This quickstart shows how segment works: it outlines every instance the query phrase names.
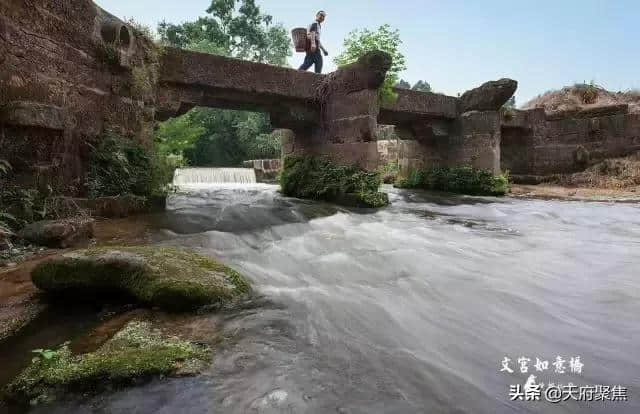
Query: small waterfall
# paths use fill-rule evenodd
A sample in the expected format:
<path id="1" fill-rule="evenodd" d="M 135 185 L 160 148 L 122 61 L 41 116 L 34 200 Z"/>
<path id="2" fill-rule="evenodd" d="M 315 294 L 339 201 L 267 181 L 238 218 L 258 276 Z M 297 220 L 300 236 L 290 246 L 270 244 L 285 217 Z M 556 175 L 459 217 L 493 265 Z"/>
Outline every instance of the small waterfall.
<path id="1" fill-rule="evenodd" d="M 174 175 L 173 184 L 178 187 L 201 186 L 224 184 L 252 184 L 256 183 L 256 177 L 254 169 L 250 168 L 185 168 L 176 170 Z"/>

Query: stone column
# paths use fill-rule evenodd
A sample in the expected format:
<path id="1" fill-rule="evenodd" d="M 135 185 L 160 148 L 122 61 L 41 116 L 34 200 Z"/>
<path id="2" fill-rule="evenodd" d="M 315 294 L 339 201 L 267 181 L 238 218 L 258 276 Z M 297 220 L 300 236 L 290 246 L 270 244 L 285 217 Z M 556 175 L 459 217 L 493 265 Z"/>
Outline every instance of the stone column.
<path id="1" fill-rule="evenodd" d="M 477 168 L 489 170 L 495 174 L 500 174 L 500 157 L 501 123 L 500 109 L 503 105 L 513 94 L 517 88 L 517 82 L 510 79 L 499 79 L 501 80 L 488 82 L 463 94 L 459 101 L 461 115 L 454 123 L 453 131 L 449 138 L 449 148 L 447 160 L 447 166 L 452 167 L 470 165 Z"/>
<path id="2" fill-rule="evenodd" d="M 447 164 L 451 167 L 470 165 L 476 168 L 489 170 L 495 174 L 500 174 L 500 147 L 501 135 L 500 114 L 496 111 L 470 111 L 462 114 L 456 122 L 455 133 L 449 139 L 449 150 Z"/>
<path id="3" fill-rule="evenodd" d="M 354 63 L 341 68 L 328 76 L 325 84 L 318 92 L 317 98 L 321 106 L 321 123 L 312 133 L 313 153 L 326 156 L 340 164 L 356 164 L 367 170 L 375 170 L 378 165 L 378 155 L 376 139 L 377 119 L 380 109 L 378 90 L 382 84 L 391 65 L 391 56 L 382 52 L 370 52 Z"/>

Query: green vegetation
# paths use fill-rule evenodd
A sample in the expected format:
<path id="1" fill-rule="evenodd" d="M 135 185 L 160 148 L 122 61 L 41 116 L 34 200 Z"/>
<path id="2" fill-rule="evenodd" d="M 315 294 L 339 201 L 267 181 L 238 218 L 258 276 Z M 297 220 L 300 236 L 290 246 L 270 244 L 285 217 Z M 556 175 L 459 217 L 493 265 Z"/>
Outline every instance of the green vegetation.
<path id="1" fill-rule="evenodd" d="M 244 159 L 276 158 L 280 156 L 280 138 L 274 134 L 267 114 L 206 108 L 195 108 L 187 114 L 162 124 L 156 137 L 171 154 L 182 156 L 188 164 L 202 166 L 239 166 Z M 186 49 L 276 65 L 285 66 L 291 53 L 289 33 L 283 26 L 272 24 L 273 17 L 264 13 L 254 0 L 231 1 L 223 0 L 213 0 L 207 10 L 208 15 L 191 22 L 176 25 L 164 22 L 159 25 L 158 31 L 163 44 Z"/>
<path id="2" fill-rule="evenodd" d="M 392 30 L 389 25 L 383 25 L 376 31 L 372 31 L 365 29 L 352 31 L 344 40 L 344 51 L 333 60 L 339 66 L 347 65 L 355 62 L 369 51 L 379 50 L 387 53 L 392 56 L 393 62 L 391 69 L 387 72 L 387 76 L 380 90 L 380 97 L 383 102 L 395 102 L 397 95 L 393 89 L 399 80 L 399 73 L 406 69 L 404 55 L 398 50 L 402 42 L 398 30 Z"/>
<path id="3" fill-rule="evenodd" d="M 96 53 L 98 60 L 102 62 L 106 67 L 117 67 L 120 65 L 119 42 L 103 43 L 99 42 L 96 47 Z"/>
<path id="4" fill-rule="evenodd" d="M 184 164 L 179 157 L 172 157 L 162 153 L 151 154 L 148 149 L 130 139 L 123 138 L 113 133 L 108 133 L 98 141 L 96 145 L 91 147 L 87 185 L 89 196 L 93 198 L 108 196 L 116 196 L 128 194 L 132 194 L 141 196 L 162 195 L 168 191 L 168 184 L 172 181 L 174 169 Z"/>
<path id="5" fill-rule="evenodd" d="M 516 101 L 515 96 L 513 96 L 501 107 L 501 111 L 503 115 L 506 119 L 510 119 L 514 117 L 515 115 L 516 105 Z"/>
<path id="6" fill-rule="evenodd" d="M 381 177 L 383 183 L 387 184 L 391 184 L 395 182 L 399 171 L 398 161 L 391 161 L 386 164 L 379 167 L 378 171 Z"/>
<path id="7" fill-rule="evenodd" d="M 139 99 L 143 99 L 151 94 L 153 90 L 153 86 L 150 78 L 150 74 L 148 69 L 144 66 L 138 66 L 132 68 L 131 73 L 131 92 L 133 97 Z"/>
<path id="8" fill-rule="evenodd" d="M 405 178 L 397 179 L 395 186 L 401 188 L 417 188 L 473 195 L 506 195 L 510 190 L 509 176 L 507 172 L 500 175 L 494 175 L 488 170 L 477 169 L 469 166 L 452 168 L 439 167 L 423 170 L 414 170 Z"/>
<path id="9" fill-rule="evenodd" d="M 366 207 L 381 207 L 388 204 L 388 194 L 378 192 L 381 182 L 378 172 L 367 172 L 354 165 L 350 166 L 338 165 L 324 158 L 308 156 L 301 157 L 289 156 L 284 159 L 284 165 L 280 178 L 280 182 L 283 194 L 294 197 L 331 201 L 342 204 Z"/>
<path id="10" fill-rule="evenodd" d="M 109 299 L 126 297 L 131 298 L 141 303 L 176 311 L 196 309 L 203 306 L 218 307 L 233 303 L 236 299 L 247 295 L 251 289 L 249 284 L 244 277 L 235 271 L 211 259 L 186 251 L 169 248 L 141 247 L 112 247 L 91 249 L 70 253 L 51 261 L 40 264 L 32 271 L 32 281 L 39 288 L 52 294 L 74 298 L 96 297 Z"/>
<path id="11" fill-rule="evenodd" d="M 210 359 L 210 351 L 208 347 L 163 334 L 160 330 L 153 329 L 149 323 L 136 321 L 130 323 L 94 352 L 74 356 L 66 343 L 55 350 L 34 350 L 37 355 L 32 362 L 5 390 L 6 396 L 10 399 L 34 405 L 53 401 L 70 392 L 87 392 L 98 391 L 112 385 L 127 385 L 135 380 L 177 374 L 194 374 L 201 370 Z"/>
<path id="12" fill-rule="evenodd" d="M 395 84 L 395 88 L 406 89 L 410 89 L 415 91 L 426 92 L 432 92 L 432 90 L 431 86 L 428 82 L 421 80 L 420 80 L 413 85 L 413 88 L 408 82 L 404 80 L 401 80 Z"/>

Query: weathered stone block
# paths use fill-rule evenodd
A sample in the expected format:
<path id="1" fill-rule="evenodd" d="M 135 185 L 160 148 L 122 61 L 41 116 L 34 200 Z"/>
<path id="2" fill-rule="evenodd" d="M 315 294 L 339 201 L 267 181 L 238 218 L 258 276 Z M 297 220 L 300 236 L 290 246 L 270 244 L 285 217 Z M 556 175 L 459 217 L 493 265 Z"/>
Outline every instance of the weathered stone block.
<path id="1" fill-rule="evenodd" d="M 6 125 L 10 125 L 30 127 L 38 127 L 46 129 L 59 130 L 64 130 L 65 126 L 65 111 L 61 108 L 57 106 L 33 102 L 24 102 L 12 102 L 3 110 L 2 119 Z"/>
<path id="2" fill-rule="evenodd" d="M 464 113 L 468 111 L 495 111 L 501 108 L 513 95 L 517 88 L 517 81 L 510 79 L 504 78 L 499 80 L 487 82 L 479 87 L 465 92 L 460 98 L 460 111 Z"/>

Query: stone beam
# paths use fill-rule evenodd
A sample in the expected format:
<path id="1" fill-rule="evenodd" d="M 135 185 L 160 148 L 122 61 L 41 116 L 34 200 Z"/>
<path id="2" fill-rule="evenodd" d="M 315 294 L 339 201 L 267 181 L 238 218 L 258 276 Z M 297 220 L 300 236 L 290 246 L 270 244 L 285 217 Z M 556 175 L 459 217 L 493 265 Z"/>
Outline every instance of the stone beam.
<path id="1" fill-rule="evenodd" d="M 416 121 L 416 120 L 433 118 L 454 119 L 458 116 L 458 99 L 454 97 L 434 93 L 422 92 L 405 89 L 395 89 L 398 96 L 397 101 L 391 104 L 383 104 L 380 109 L 379 122 L 383 124 L 396 125 Z"/>
<path id="2" fill-rule="evenodd" d="M 316 91 L 326 76 L 297 70 L 235 59 L 214 55 L 171 48 L 166 48 L 162 58 L 159 76 L 158 111 L 160 118 L 168 118 L 181 107 L 186 108 L 201 106 L 270 112 L 275 108 L 290 107 L 315 107 L 314 100 Z"/>

